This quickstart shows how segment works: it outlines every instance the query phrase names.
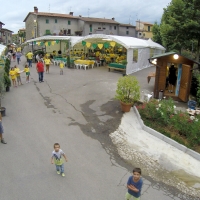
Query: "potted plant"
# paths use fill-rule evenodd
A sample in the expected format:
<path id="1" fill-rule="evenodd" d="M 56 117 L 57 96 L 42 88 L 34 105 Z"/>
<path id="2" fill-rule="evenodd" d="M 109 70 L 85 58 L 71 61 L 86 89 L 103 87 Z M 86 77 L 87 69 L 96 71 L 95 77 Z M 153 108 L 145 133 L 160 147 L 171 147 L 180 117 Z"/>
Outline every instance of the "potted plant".
<path id="1" fill-rule="evenodd" d="M 8 74 L 4 72 L 4 86 L 6 90 L 6 92 L 10 91 L 11 81 L 8 75 L 6 75 Z"/>
<path id="2" fill-rule="evenodd" d="M 5 108 L 1 106 L 1 101 L 3 97 L 5 89 L 4 82 L 4 77 L 3 79 L 4 71 L 2 67 L 0 70 L 0 110 L 1 116 L 5 116 L 5 113 L 6 109 Z"/>
<path id="3" fill-rule="evenodd" d="M 140 88 L 139 83 L 136 77 L 128 75 L 129 76 L 124 76 L 118 79 L 116 94 L 115 98 L 121 101 L 121 107 L 122 111 L 127 112 L 129 112 L 134 103 L 140 99 Z"/>

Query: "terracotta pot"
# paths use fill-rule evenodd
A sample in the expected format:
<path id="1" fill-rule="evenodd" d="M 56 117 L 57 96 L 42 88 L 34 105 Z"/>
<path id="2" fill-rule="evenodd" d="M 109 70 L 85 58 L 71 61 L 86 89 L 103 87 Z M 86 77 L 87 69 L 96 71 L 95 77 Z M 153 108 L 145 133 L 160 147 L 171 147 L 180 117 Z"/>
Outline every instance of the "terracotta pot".
<path id="1" fill-rule="evenodd" d="M 123 112 L 129 112 L 133 104 L 134 103 L 127 103 L 121 102 L 121 108 Z"/>
<path id="2" fill-rule="evenodd" d="M 5 107 L 1 107 L 0 109 L 1 115 L 2 117 L 6 116 L 6 108 Z"/>

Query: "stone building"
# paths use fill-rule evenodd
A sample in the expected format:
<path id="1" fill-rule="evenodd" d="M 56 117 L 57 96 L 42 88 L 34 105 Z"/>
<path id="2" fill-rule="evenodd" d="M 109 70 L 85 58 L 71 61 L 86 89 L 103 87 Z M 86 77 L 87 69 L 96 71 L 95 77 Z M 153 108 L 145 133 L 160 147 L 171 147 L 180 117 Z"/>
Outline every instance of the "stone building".
<path id="1" fill-rule="evenodd" d="M 42 12 L 38 12 L 38 8 L 34 6 L 34 12 L 29 12 L 24 20 L 26 29 L 26 40 L 33 38 L 38 37 L 45 35 L 75 35 L 84 36 L 92 34 L 100 34 L 100 33 L 112 35 L 119 35 L 130 36 L 135 37 L 136 35 L 135 27 L 129 24 L 127 25 L 121 24 L 114 19 L 116 18 L 108 19 L 104 18 L 82 17 L 81 15 L 77 16 L 74 16 L 72 11 L 68 14 L 50 13 Z"/>

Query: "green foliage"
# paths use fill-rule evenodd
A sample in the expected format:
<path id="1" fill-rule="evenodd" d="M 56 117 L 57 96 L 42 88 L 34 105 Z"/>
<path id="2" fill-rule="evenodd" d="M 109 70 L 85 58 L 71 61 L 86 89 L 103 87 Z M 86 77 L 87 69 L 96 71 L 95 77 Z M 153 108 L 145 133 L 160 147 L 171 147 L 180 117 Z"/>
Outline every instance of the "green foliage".
<path id="1" fill-rule="evenodd" d="M 194 149 L 198 146 L 200 145 L 200 115 L 196 115 L 195 117 L 191 116 L 188 115 L 188 113 L 180 111 L 176 111 L 175 108 L 176 108 L 174 104 L 172 99 L 168 99 L 170 100 L 165 100 L 159 101 L 155 100 L 149 101 L 149 102 L 142 105 L 137 106 L 137 108 L 141 116 L 145 123 L 146 124 L 152 128 L 177 141 L 178 142 Z"/>
<path id="2" fill-rule="evenodd" d="M 152 28 L 153 38 L 152 38 L 154 42 L 158 43 L 162 45 L 162 39 L 160 31 L 160 26 L 161 25 L 157 24 L 157 22 L 155 22 Z"/>
<path id="3" fill-rule="evenodd" d="M 4 70 L 9 77 L 10 65 L 10 60 L 8 59 L 6 59 L 5 63 Z"/>
<path id="4" fill-rule="evenodd" d="M 116 94 L 115 98 L 125 103 L 133 103 L 139 100 L 140 98 L 140 88 L 139 83 L 136 77 L 134 76 L 125 76 L 123 77 L 122 77 L 118 80 Z"/>
<path id="5" fill-rule="evenodd" d="M 0 109 L 1 107 L 1 101 L 3 97 L 5 91 L 4 80 L 3 75 L 4 77 L 4 72 L 3 68 L 0 68 Z"/>
<path id="6" fill-rule="evenodd" d="M 11 85 L 11 81 L 9 77 L 5 71 L 4 73 L 4 86 L 6 87 L 10 87 Z"/>

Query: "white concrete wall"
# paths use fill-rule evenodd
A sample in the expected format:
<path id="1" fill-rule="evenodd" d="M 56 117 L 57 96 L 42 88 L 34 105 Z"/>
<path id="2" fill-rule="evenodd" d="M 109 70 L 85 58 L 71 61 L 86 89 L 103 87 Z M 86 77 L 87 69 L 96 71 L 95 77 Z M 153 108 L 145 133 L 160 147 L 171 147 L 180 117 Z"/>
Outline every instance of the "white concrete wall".
<path id="1" fill-rule="evenodd" d="M 38 20 L 37 18 L 38 24 L 38 32 L 39 36 L 43 36 L 46 32 L 46 30 L 50 30 L 51 34 L 56 34 L 58 35 L 61 30 L 66 30 L 66 32 L 69 28 L 71 31 L 71 35 L 75 35 L 75 31 L 79 30 L 78 29 L 78 21 L 77 19 L 69 18 L 50 17 L 44 16 L 38 16 Z M 50 20 L 49 21 L 49 23 L 46 23 L 46 19 Z M 71 21 L 71 24 L 69 25 L 68 26 L 68 21 Z M 55 19 L 57 19 L 57 23 L 55 23 Z"/>
<path id="2" fill-rule="evenodd" d="M 93 22 L 85 22 L 84 32 L 84 36 L 91 34 L 106 34 L 110 35 L 110 34 L 114 35 L 118 35 L 119 33 L 119 26 L 116 24 L 103 23 Z M 92 24 L 92 32 L 90 32 L 90 24 Z M 116 26 L 116 30 L 115 31 L 114 26 Z M 100 28 L 102 29 L 99 29 Z"/>
<path id="3" fill-rule="evenodd" d="M 119 35 L 122 36 L 127 36 L 136 37 L 136 31 L 135 27 L 128 27 L 128 30 L 126 26 L 119 26 Z M 129 34 L 125 33 L 128 31 L 129 31 Z"/>

